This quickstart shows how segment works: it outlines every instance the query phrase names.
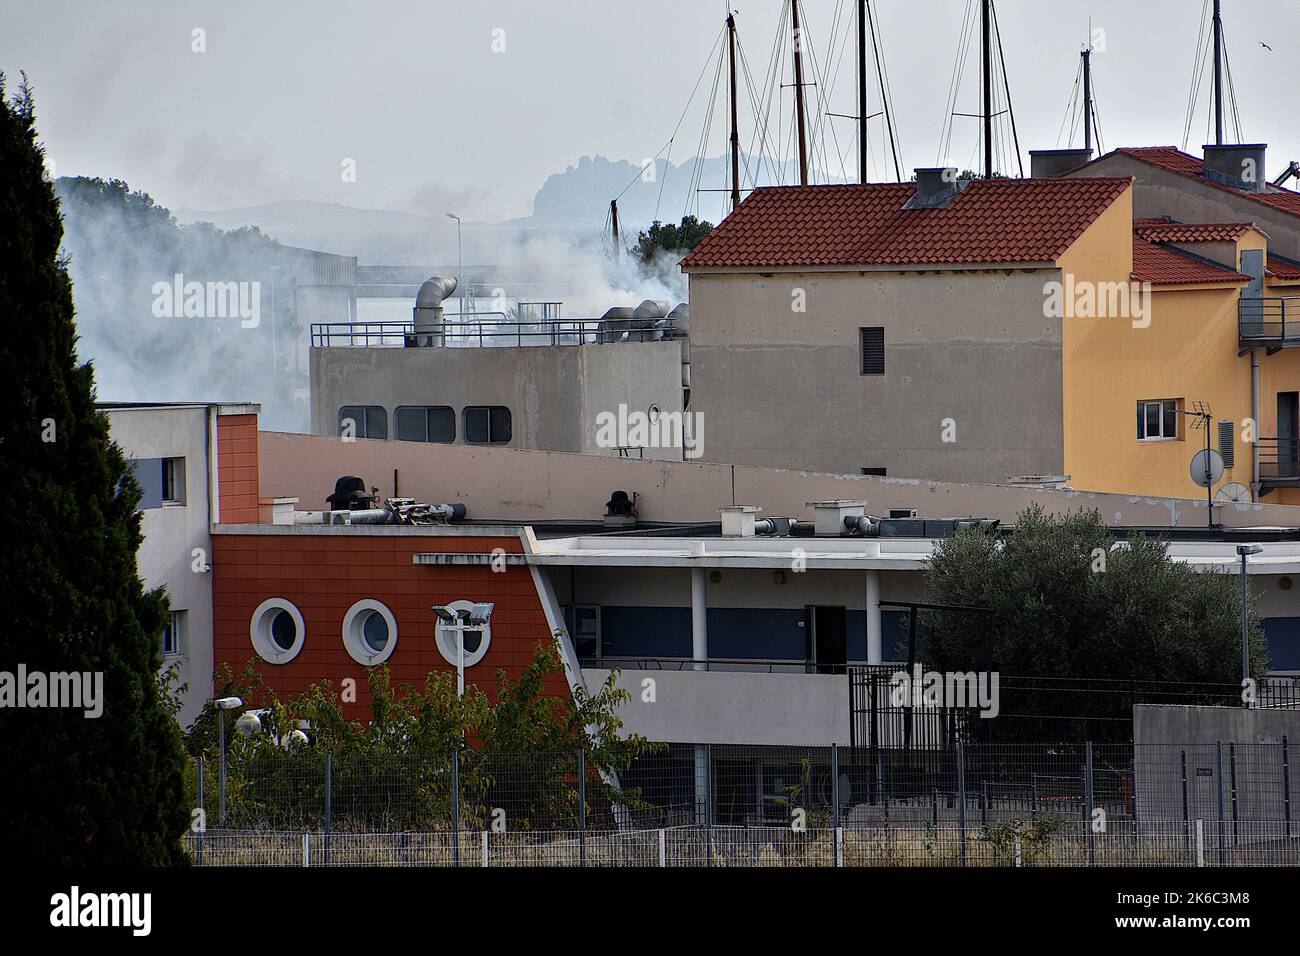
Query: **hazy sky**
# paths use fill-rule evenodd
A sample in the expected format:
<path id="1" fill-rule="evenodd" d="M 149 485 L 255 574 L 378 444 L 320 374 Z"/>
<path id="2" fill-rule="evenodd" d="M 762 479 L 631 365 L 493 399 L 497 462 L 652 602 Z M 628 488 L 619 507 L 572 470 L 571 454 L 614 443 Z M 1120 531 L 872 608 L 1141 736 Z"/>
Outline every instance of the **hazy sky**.
<path id="1" fill-rule="evenodd" d="M 279 2 L 244 0 L 0 1 L 0 67 L 15 81 L 24 68 L 35 86 L 40 129 L 58 174 L 121 177 L 169 206 L 211 209 L 298 198 L 491 220 L 530 214 L 533 195 L 545 178 L 590 153 L 639 162 L 658 153 L 672 133 L 723 24 L 723 0 L 402 0 Z M 1204 0 L 999 0 L 998 7 L 1022 149 L 1055 146 L 1091 17 L 1099 49 L 1094 58 L 1098 105 L 1106 146 L 1180 144 Z M 1269 142 L 1269 177 L 1300 155 L 1294 96 L 1300 73 L 1300 0 L 1224 0 L 1225 29 L 1245 140 Z M 935 164 L 965 0 L 875 0 L 906 167 Z M 737 0 L 740 39 L 758 84 L 771 53 L 782 0 Z M 804 0 L 807 30 L 816 53 L 825 61 L 835 10 L 853 8 L 853 0 Z M 673 145 L 674 163 L 692 154 L 699 143 L 710 73 Z M 850 38 L 831 96 L 831 111 L 853 112 L 853 42 Z M 957 118 L 948 160 L 969 166 L 975 146 L 976 120 Z M 851 121 L 833 119 L 849 175 L 854 175 Z M 1207 123 L 1204 93 L 1188 149 L 1198 154 Z M 977 88 L 969 71 L 957 110 L 977 111 Z M 706 152 L 717 156 L 724 148 L 720 105 Z M 193 30 L 206 30 L 206 52 L 193 52 Z M 356 162 L 356 182 L 343 182 L 341 163 Z M 749 144 L 749 109 L 741 108 L 742 142 Z M 842 21 L 835 60 L 849 24 Z"/>

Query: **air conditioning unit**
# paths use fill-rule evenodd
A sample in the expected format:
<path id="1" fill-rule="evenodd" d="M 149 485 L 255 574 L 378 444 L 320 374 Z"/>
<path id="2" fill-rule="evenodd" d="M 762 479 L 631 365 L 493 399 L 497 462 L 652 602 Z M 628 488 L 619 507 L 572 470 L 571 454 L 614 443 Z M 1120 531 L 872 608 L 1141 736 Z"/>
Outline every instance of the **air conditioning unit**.
<path id="1" fill-rule="evenodd" d="M 892 508 L 887 510 L 886 517 L 892 519 L 914 519 L 918 517 L 918 509 L 900 509 Z"/>

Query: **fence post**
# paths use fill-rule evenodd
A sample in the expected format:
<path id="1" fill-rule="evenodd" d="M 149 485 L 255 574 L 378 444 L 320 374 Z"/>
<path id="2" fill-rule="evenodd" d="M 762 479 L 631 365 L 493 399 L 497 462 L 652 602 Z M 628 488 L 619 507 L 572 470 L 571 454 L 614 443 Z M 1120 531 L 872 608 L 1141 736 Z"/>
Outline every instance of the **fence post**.
<path id="1" fill-rule="evenodd" d="M 1092 743 L 1089 739 L 1086 743 L 1085 760 L 1085 822 L 1089 861 L 1089 865 L 1095 865 L 1095 845 L 1093 829 L 1094 805 L 1095 800 L 1094 794 L 1093 753 Z"/>
<path id="2" fill-rule="evenodd" d="M 877 748 L 877 779 L 878 777 L 877 789 L 884 812 L 885 819 L 888 820 L 889 815 L 888 808 L 888 795 L 886 787 L 886 780 L 884 768 L 883 750 Z"/>
<path id="3" fill-rule="evenodd" d="M 844 867 L 843 842 L 844 834 L 842 826 L 836 826 L 834 833 L 835 833 L 834 863 L 835 867 L 840 868 Z"/>
<path id="4" fill-rule="evenodd" d="M 664 828 L 658 829 L 658 842 L 659 866 L 662 868 L 667 866 L 666 841 L 666 834 Z"/>
<path id="5" fill-rule="evenodd" d="M 332 826 L 332 753 L 327 753 L 325 764 L 325 805 L 324 828 L 324 862 L 327 866 L 330 861 L 330 838 Z"/>
<path id="6" fill-rule="evenodd" d="M 459 839 L 460 817 L 459 766 L 459 748 L 452 750 L 452 785 L 453 793 L 452 812 L 453 818 L 452 823 L 453 845 L 453 866 L 459 867 Z"/>
<path id="7" fill-rule="evenodd" d="M 1189 826 L 1190 822 L 1189 811 L 1189 799 L 1187 765 L 1187 756 L 1185 748 L 1181 753 L 1182 795 L 1182 806 L 1185 838 L 1190 844 L 1190 833 Z"/>
<path id="8" fill-rule="evenodd" d="M 981 781 L 981 824 L 987 825 L 989 805 L 990 801 L 988 789 L 988 782 L 986 778 Z"/>
<path id="9" fill-rule="evenodd" d="M 1205 867 L 1204 842 L 1204 835 L 1203 820 L 1198 817 L 1195 822 L 1195 838 L 1196 860 L 1196 867 Z"/>
<path id="10" fill-rule="evenodd" d="M 832 815 L 832 826 L 838 828 L 841 824 L 841 799 L 839 781 L 838 745 L 832 742 L 831 749 L 832 797 L 833 806 Z"/>
<path id="11" fill-rule="evenodd" d="M 1219 861 L 1222 866 L 1224 862 L 1225 824 L 1223 788 L 1223 766 L 1221 741 L 1216 741 L 1216 781 L 1218 820 L 1218 845 Z"/>
<path id="12" fill-rule="evenodd" d="M 1282 739 L 1282 817 L 1287 823 L 1287 839 L 1291 839 L 1291 744 L 1287 742 L 1287 737 L 1283 734 Z"/>
<path id="13" fill-rule="evenodd" d="M 579 815 L 579 865 L 584 868 L 586 864 L 586 849 L 585 845 L 586 825 L 585 786 L 585 747 L 580 747 L 578 754 Z"/>
<path id="14" fill-rule="evenodd" d="M 966 799 L 964 747 L 959 737 L 956 742 L 956 766 L 958 781 L 958 816 L 960 835 L 960 849 L 961 865 L 966 867 L 967 859 L 966 830 Z"/>
<path id="15" fill-rule="evenodd" d="M 1229 751 L 1230 763 L 1231 806 L 1233 838 L 1234 845 L 1236 844 L 1238 835 L 1238 795 L 1235 750 L 1235 742 L 1231 742 Z"/>
<path id="16" fill-rule="evenodd" d="M 490 830 L 484 829 L 481 834 L 481 861 L 484 868 L 489 867 L 489 836 Z"/>
<path id="17" fill-rule="evenodd" d="M 310 866 L 310 832 L 306 830 L 303 834 L 303 846 L 302 850 L 303 854 L 303 861 L 302 865 L 306 867 Z"/>
<path id="18" fill-rule="evenodd" d="M 197 835 L 197 842 L 196 865 L 203 866 L 204 835 L 207 827 L 204 786 L 204 758 L 200 755 L 197 759 L 197 800 L 202 826 Z"/>

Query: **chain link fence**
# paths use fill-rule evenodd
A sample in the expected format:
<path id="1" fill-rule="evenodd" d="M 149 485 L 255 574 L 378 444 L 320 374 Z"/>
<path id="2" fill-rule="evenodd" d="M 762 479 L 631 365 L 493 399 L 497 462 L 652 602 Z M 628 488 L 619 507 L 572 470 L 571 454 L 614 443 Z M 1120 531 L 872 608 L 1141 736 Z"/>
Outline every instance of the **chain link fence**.
<path id="1" fill-rule="evenodd" d="M 615 775 L 590 765 L 586 752 L 481 753 L 468 749 L 445 755 L 336 755 L 305 749 L 289 752 L 267 748 L 227 761 L 204 759 L 191 764 L 190 790 L 202 812 L 186 840 L 195 864 L 208 866 L 395 865 L 455 866 L 767 866 L 1300 865 L 1300 826 L 1293 822 L 1291 749 L 1286 737 L 1275 743 L 1168 745 L 1104 744 L 956 744 L 950 749 L 670 745 Z"/>

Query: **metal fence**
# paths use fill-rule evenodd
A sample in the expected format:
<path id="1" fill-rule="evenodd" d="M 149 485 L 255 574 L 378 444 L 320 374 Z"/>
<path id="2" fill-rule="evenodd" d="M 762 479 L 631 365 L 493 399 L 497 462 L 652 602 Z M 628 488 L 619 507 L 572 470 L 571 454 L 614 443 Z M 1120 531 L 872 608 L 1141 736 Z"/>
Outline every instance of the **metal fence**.
<path id="1" fill-rule="evenodd" d="M 366 756 L 261 750 L 229 762 L 223 785 L 213 759 L 196 761 L 191 786 L 206 825 L 186 838 L 199 865 L 695 866 L 970 865 L 1300 865 L 1300 827 L 1294 821 L 1291 747 L 1286 737 L 1275 743 L 1221 743 L 1185 745 L 956 743 L 950 750 L 671 744 L 614 775 L 592 766 L 585 751 L 490 754 L 468 750 L 440 756 Z"/>

